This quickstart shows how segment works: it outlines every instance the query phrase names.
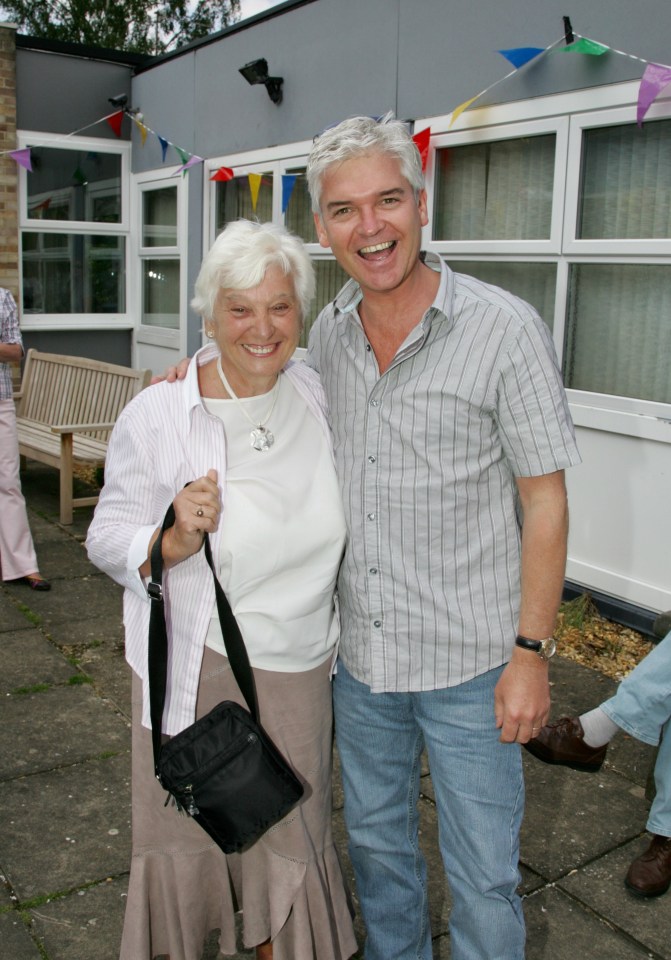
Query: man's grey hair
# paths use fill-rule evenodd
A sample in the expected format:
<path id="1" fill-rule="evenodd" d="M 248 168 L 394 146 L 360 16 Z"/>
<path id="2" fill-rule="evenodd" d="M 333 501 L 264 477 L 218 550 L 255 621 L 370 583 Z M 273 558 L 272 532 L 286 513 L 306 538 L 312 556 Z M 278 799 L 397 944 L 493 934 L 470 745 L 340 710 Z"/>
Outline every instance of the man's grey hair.
<path id="1" fill-rule="evenodd" d="M 191 302 L 191 307 L 207 321 L 212 321 L 216 299 L 221 289 L 246 290 L 261 284 L 269 267 L 278 266 L 284 274 L 292 278 L 302 321 L 306 316 L 315 293 L 315 277 L 313 265 L 302 240 L 282 226 L 240 219 L 229 223 L 218 236 L 203 260 L 195 285 L 195 295 Z"/>
<path id="2" fill-rule="evenodd" d="M 316 139 L 308 157 L 306 176 L 313 212 L 320 213 L 322 181 L 325 174 L 332 165 L 365 155 L 382 154 L 396 158 L 400 162 L 401 171 L 417 195 L 425 187 L 420 154 L 405 123 L 395 118 L 394 113 L 390 112 L 380 119 L 362 116 L 347 119 L 328 129 Z"/>

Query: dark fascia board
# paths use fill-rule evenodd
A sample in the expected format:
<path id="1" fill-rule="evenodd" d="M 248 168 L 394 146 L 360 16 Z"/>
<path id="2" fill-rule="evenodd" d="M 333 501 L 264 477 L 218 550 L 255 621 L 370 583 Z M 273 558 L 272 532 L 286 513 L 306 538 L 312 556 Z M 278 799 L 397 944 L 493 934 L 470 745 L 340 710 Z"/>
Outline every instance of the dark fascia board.
<path id="1" fill-rule="evenodd" d="M 122 64 L 135 68 L 145 65 L 156 58 L 149 55 L 92 46 L 66 41 L 54 40 L 16 34 L 16 47 L 19 48 L 70 56 L 81 59 L 85 59 Z"/>
<path id="2" fill-rule="evenodd" d="M 233 24 L 217 32 L 194 41 L 177 49 L 151 59 L 139 66 L 136 70 L 136 74 L 142 73 L 166 62 L 216 42 L 225 37 L 245 30 L 262 21 L 270 20 L 288 11 L 316 2 L 318 0 L 285 0 L 287 1 L 267 10 Z"/>
<path id="3" fill-rule="evenodd" d="M 563 600 L 568 601 L 587 593 L 602 616 L 617 623 L 641 633 L 654 642 L 660 639 L 655 630 L 655 622 L 659 615 L 657 613 L 624 600 L 589 588 L 567 580 L 564 582 Z"/>

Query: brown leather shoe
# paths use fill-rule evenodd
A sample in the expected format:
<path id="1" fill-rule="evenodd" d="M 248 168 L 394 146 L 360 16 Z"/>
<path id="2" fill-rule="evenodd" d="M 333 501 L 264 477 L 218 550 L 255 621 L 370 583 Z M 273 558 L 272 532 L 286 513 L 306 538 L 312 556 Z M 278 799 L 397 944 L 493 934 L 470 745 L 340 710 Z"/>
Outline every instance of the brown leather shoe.
<path id="1" fill-rule="evenodd" d="M 608 748 L 608 744 L 595 748 L 590 746 L 584 742 L 584 732 L 579 717 L 562 717 L 561 719 L 543 727 L 538 735 L 522 745 L 533 755 L 547 764 L 563 765 L 576 770 L 596 772 L 601 768 Z"/>
<path id="2" fill-rule="evenodd" d="M 671 885 L 671 838 L 658 835 L 654 835 L 647 850 L 632 862 L 626 875 L 624 884 L 634 894 L 641 897 L 655 897 L 666 893 Z"/>

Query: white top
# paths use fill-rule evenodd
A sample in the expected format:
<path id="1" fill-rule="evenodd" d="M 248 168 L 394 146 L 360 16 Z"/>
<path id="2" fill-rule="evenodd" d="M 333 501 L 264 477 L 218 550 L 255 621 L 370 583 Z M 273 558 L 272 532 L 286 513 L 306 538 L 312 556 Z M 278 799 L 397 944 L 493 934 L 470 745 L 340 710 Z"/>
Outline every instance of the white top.
<path id="1" fill-rule="evenodd" d="M 332 598 L 345 539 L 344 514 L 327 436 L 286 376 L 280 375 L 276 403 L 269 421 L 263 425 L 275 436 L 271 449 L 261 452 L 252 448 L 250 438 L 252 426 L 234 400 L 203 399 L 206 410 L 223 420 L 226 439 L 226 508 L 222 514 L 218 574 L 238 622 L 252 666 L 281 672 L 304 671 L 316 667 L 331 655 L 339 632 Z M 264 419 L 273 400 L 272 392 L 261 396 L 239 399 L 254 422 Z M 205 645 L 226 655 L 215 603 Z"/>
<path id="2" fill-rule="evenodd" d="M 144 682 L 143 725 L 150 726 L 147 681 L 147 641 L 150 605 L 145 585 L 138 569 L 146 558 L 149 540 L 173 499 L 186 483 L 206 474 L 209 468 L 217 469 L 224 513 L 228 509 L 226 477 L 227 465 L 225 429 L 221 420 L 205 410 L 198 387 L 197 366 L 217 357 L 219 351 L 211 344 L 198 351 L 183 381 L 176 384 L 162 383 L 146 388 L 122 411 L 111 437 L 105 471 L 105 484 L 86 539 L 90 560 L 124 587 L 124 619 L 127 661 Z M 163 574 L 167 621 L 171 644 L 163 731 L 173 736 L 194 721 L 201 662 L 215 597 L 212 577 L 202 550 Z M 291 382 L 330 442 L 324 397 L 317 375 L 301 363 L 288 363 L 283 374 Z M 220 556 L 221 524 L 211 537 L 213 555 Z M 300 572 L 307 579 L 309 570 Z"/>

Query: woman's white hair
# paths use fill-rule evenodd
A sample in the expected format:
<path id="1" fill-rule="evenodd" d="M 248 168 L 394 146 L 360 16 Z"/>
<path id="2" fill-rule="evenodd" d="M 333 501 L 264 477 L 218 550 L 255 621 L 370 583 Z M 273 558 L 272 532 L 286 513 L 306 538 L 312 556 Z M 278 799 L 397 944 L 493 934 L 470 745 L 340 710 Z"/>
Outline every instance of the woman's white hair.
<path id="1" fill-rule="evenodd" d="M 299 305 L 301 320 L 305 318 L 315 293 L 315 278 L 313 266 L 302 240 L 282 227 L 271 223 L 261 223 L 242 219 L 229 223 L 218 236 L 203 260 L 195 285 L 195 294 L 191 302 L 192 307 L 207 323 L 212 321 L 217 297 L 221 289 L 246 290 L 257 286 L 262 282 L 269 267 L 278 266 L 285 275 L 291 275 Z"/>
<path id="2" fill-rule="evenodd" d="M 392 156 L 399 161 L 402 173 L 417 195 L 425 187 L 420 154 L 405 123 L 394 118 L 394 113 L 390 112 L 380 119 L 362 116 L 347 119 L 325 131 L 315 141 L 308 157 L 306 176 L 313 212 L 320 213 L 321 187 L 323 176 L 331 165 L 368 154 L 382 154 Z"/>

